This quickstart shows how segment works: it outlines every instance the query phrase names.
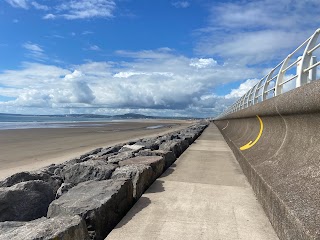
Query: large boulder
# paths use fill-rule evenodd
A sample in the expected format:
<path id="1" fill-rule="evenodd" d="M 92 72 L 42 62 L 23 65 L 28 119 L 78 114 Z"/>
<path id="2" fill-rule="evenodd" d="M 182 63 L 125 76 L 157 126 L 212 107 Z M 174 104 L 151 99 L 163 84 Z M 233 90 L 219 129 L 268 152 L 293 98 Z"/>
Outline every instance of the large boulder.
<path id="1" fill-rule="evenodd" d="M 61 172 L 61 176 L 63 177 L 65 183 L 71 183 L 75 185 L 85 181 L 94 180 L 100 181 L 101 180 L 105 180 L 110 178 L 112 173 L 116 168 L 116 166 L 112 164 L 107 164 L 107 162 L 100 160 L 90 160 L 83 162 L 72 165 L 68 165 L 63 168 Z"/>
<path id="2" fill-rule="evenodd" d="M 173 140 L 169 140 L 165 142 L 160 145 L 159 150 L 170 151 L 172 151 L 174 154 L 177 159 L 179 157 L 181 153 L 181 149 L 179 145 L 179 142 Z"/>
<path id="3" fill-rule="evenodd" d="M 159 149 L 159 144 L 160 146 L 161 141 L 158 140 L 158 138 L 144 138 L 146 139 L 142 139 L 135 144 L 139 145 L 143 145 L 144 147 L 145 148 L 153 150 Z"/>
<path id="4" fill-rule="evenodd" d="M 28 221 L 36 219 L 42 217 L 46 215 L 49 204 L 54 200 L 55 196 L 53 188 L 47 183 L 43 181 L 39 180 L 36 180 L 19 183 L 10 187 L 0 188 L 0 222 L 7 221 Z"/>
<path id="5" fill-rule="evenodd" d="M 162 174 L 164 170 L 165 163 L 163 157 L 159 156 L 138 156 L 136 157 L 135 157 L 119 162 L 119 165 L 120 167 L 129 165 L 138 164 L 143 164 L 151 167 L 153 171 L 153 173 L 152 182 Z"/>
<path id="6" fill-rule="evenodd" d="M 143 150 L 137 153 L 136 156 L 159 156 L 163 157 L 163 158 L 165 162 L 164 170 L 166 170 L 168 168 L 175 162 L 176 158 L 173 152 L 172 151 L 160 150 L 156 150 L 152 151 L 147 149 L 148 150 Z"/>
<path id="7" fill-rule="evenodd" d="M 32 221 L 26 222 L 6 222 L 0 223 L 0 240 L 6 240 L 10 239 L 15 240 L 39 240 L 37 239 L 50 240 L 89 240 L 89 237 L 86 225 L 82 218 L 76 215 L 74 216 L 61 216 L 63 215 L 48 219 L 44 217 Z"/>
<path id="8" fill-rule="evenodd" d="M 34 172 L 20 172 L 12 175 L 4 180 L 0 182 L 0 187 L 10 187 L 18 183 L 34 180 L 41 180 L 51 185 L 55 192 L 56 192 L 62 183 L 62 178 L 59 176 L 55 175 L 51 175 L 45 171 L 36 171 Z"/>
<path id="9" fill-rule="evenodd" d="M 119 162 L 133 157 L 135 152 L 137 151 L 123 151 L 125 152 L 121 152 L 115 155 L 109 156 L 108 159 L 108 163 L 113 164 L 118 164 Z"/>
<path id="10" fill-rule="evenodd" d="M 119 144 L 117 145 L 105 148 L 102 148 L 100 152 L 96 154 L 97 157 L 101 157 L 106 155 L 118 152 L 121 148 L 122 148 L 123 144 Z"/>
<path id="11" fill-rule="evenodd" d="M 120 179 L 127 178 L 132 180 L 133 186 L 133 196 L 136 201 L 152 183 L 153 175 L 153 171 L 151 167 L 144 164 L 132 164 L 134 165 L 129 165 L 120 167 L 115 170 L 112 175 L 112 179 Z"/>
<path id="12" fill-rule="evenodd" d="M 61 215 L 74 215 L 76 214 L 80 216 L 85 220 L 91 239 L 101 240 L 105 238 L 107 235 L 116 225 L 132 206 L 133 202 L 133 190 L 132 181 L 129 179 L 119 179 L 117 180 L 89 181 L 81 183 L 76 186 L 63 195 L 58 199 L 52 202 L 49 207 L 47 217 L 52 218 Z"/>
<path id="13" fill-rule="evenodd" d="M 128 151 L 137 152 L 140 150 L 145 148 L 145 146 L 143 145 L 138 144 L 135 144 L 131 145 L 125 145 L 118 151 L 120 152 L 124 152 Z"/>

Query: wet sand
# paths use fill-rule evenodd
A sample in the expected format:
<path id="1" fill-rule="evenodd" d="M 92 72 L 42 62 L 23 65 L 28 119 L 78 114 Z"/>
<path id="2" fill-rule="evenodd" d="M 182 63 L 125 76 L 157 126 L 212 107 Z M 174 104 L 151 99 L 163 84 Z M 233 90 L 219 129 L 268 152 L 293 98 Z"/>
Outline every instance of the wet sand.
<path id="1" fill-rule="evenodd" d="M 179 129 L 184 128 L 192 124 L 192 121 L 164 120 L 151 120 L 153 121 L 129 122 L 112 122 L 100 123 L 95 126 L 88 126 L 88 123 L 77 123 L 75 127 L 71 128 L 48 128 L 26 129 L 0 130 L 0 180 L 14 173 L 22 171 L 28 171 L 35 170 L 53 163 L 60 163 L 66 161 L 98 147 L 104 147 L 131 140 L 137 139 L 148 136 L 156 136 Z M 159 125 L 163 125 L 163 128 L 152 128 Z"/>

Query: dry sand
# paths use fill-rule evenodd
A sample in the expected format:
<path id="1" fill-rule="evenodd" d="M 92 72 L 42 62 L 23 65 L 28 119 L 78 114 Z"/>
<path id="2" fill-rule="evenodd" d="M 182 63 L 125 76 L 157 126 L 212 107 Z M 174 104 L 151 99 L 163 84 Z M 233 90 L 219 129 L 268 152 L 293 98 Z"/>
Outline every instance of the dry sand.
<path id="1" fill-rule="evenodd" d="M 151 120 L 153 121 L 127 122 L 106 122 L 104 126 L 94 126 L 88 127 L 86 123 L 78 123 L 78 125 L 83 127 L 65 128 L 19 129 L 11 130 L 0 130 L 0 180 L 16 172 L 35 170 L 53 163 L 60 163 L 78 156 L 95 148 L 100 147 L 105 147 L 130 140 L 142 138 L 142 137 L 159 135 L 179 129 L 184 128 L 194 123 L 190 121 L 167 120 Z M 148 129 L 149 126 L 164 125 L 162 128 Z"/>

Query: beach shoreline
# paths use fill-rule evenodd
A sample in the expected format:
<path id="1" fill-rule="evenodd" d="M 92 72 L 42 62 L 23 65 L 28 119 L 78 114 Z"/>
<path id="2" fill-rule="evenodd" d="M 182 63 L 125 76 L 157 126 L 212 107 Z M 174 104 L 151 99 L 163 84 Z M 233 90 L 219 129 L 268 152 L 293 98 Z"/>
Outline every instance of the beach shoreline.
<path id="1" fill-rule="evenodd" d="M 94 122 L 96 124 L 98 123 L 102 125 L 87 126 L 88 122 L 80 122 L 74 123 L 79 126 L 63 128 L 38 128 L 20 129 L 0 130 L 0 180 L 1 180 L 15 173 L 23 171 L 32 171 L 53 164 L 58 164 L 79 156 L 89 151 L 99 147 L 105 147 L 132 140 L 148 137 L 161 135 L 187 127 L 194 123 L 194 121 L 178 120 L 143 120 L 139 121 Z"/>

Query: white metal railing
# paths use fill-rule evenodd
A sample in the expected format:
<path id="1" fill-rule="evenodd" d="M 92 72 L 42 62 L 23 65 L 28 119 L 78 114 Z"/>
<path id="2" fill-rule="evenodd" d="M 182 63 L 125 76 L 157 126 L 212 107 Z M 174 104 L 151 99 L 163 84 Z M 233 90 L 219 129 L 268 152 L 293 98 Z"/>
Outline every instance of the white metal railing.
<path id="1" fill-rule="evenodd" d="M 314 53 L 320 47 L 320 43 L 317 43 L 320 32 L 320 28 L 315 31 L 313 35 L 311 36 L 296 49 L 291 53 L 265 76 L 245 94 L 216 118 L 217 119 L 227 115 L 248 107 L 265 100 L 279 95 L 283 93 L 285 85 L 295 80 L 295 86 L 292 88 L 296 88 L 308 83 L 317 79 L 317 68 L 320 64 L 320 60 L 318 63 Z M 291 73 L 295 70 L 295 74 Z M 298 57 L 295 58 L 296 54 Z"/>

